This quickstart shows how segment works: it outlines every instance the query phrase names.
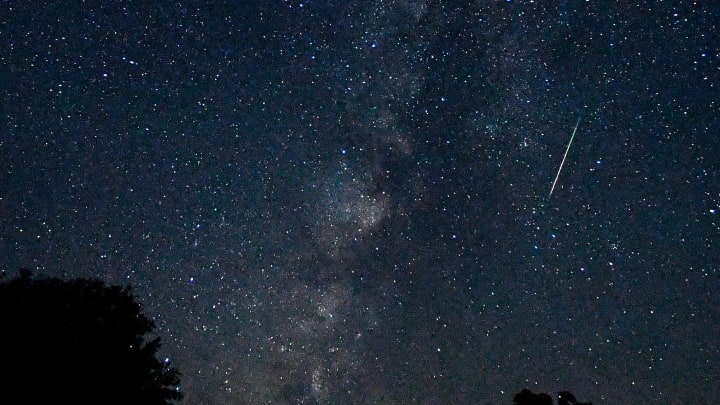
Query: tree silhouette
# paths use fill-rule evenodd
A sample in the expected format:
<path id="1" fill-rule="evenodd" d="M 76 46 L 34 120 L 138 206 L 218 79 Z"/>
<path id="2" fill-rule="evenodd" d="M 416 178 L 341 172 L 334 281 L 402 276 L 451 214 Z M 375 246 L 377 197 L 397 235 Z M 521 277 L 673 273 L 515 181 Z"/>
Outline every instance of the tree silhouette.
<path id="1" fill-rule="evenodd" d="M 553 401 L 550 395 L 543 393 L 536 394 L 527 389 L 524 389 L 516 394 L 513 399 L 513 405 L 553 405 Z M 578 402 L 573 394 L 567 391 L 558 392 L 558 405 L 593 405 L 589 402 Z"/>
<path id="2" fill-rule="evenodd" d="M 524 389 L 513 397 L 513 405 L 553 405 L 552 399 L 548 394 L 543 393 L 534 394 L 528 389 Z"/>
<path id="3" fill-rule="evenodd" d="M 179 374 L 176 369 L 154 358 L 160 346 L 160 337 L 146 342 L 143 336 L 155 329 L 153 322 L 142 314 L 129 287 L 108 286 L 98 280 L 80 279 L 65 281 L 55 278 L 35 279 L 26 271 L 21 271 L 20 276 L 0 284 L 0 403 L 146 404 L 151 405 L 165 405 L 183 397 L 178 390 Z"/>

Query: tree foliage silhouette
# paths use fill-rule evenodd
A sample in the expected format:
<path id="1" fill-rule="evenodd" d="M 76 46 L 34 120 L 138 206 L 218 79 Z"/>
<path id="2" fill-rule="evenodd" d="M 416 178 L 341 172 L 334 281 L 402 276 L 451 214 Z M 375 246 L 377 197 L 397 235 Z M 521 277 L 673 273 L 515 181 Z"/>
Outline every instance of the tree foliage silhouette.
<path id="1" fill-rule="evenodd" d="M 523 389 L 513 397 L 513 405 L 553 405 L 553 401 L 550 395 L 543 393 L 538 393 L 536 394 L 527 389 Z M 557 400 L 558 398 L 558 405 L 593 405 L 589 402 L 578 402 L 573 394 L 567 391 L 558 392 Z"/>
<path id="2" fill-rule="evenodd" d="M 536 394 L 527 389 L 524 389 L 514 396 L 513 401 L 513 405 L 553 405 L 553 400 L 549 395 L 544 393 L 540 393 Z"/>
<path id="3" fill-rule="evenodd" d="M 177 389 L 179 382 L 178 370 L 155 358 L 160 345 L 160 337 L 146 342 L 144 336 L 154 329 L 154 323 L 140 312 L 140 304 L 136 302 L 129 287 L 108 286 L 98 280 L 80 279 L 65 281 L 55 278 L 35 279 L 25 270 L 19 276 L 0 284 L 0 403 L 84 403 L 166 405 L 183 397 Z"/>

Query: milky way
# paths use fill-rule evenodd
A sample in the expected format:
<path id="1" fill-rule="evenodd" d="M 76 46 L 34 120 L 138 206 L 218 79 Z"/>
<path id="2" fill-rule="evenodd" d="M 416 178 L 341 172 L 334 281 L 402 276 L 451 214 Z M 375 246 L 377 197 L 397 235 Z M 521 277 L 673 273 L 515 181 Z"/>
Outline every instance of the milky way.
<path id="1" fill-rule="evenodd" d="M 207 5 L 200 2 L 42 5 L 6 2 L 0 7 L 3 119 L 0 141 L 0 266 L 8 275 L 25 266 L 41 275 L 99 278 L 112 284 L 131 284 L 163 340 L 162 355 L 182 372 L 182 391 L 188 404 L 343 403 L 508 403 L 523 387 L 546 392 L 571 391 L 580 399 L 603 403 L 675 403 L 697 394 L 697 403 L 718 402 L 720 316 L 719 229 L 718 14 L 711 5 L 637 3 L 449 2 L 376 0 L 359 2 L 265 1 Z M 583 119 L 551 197 L 547 196 L 577 118 Z"/>

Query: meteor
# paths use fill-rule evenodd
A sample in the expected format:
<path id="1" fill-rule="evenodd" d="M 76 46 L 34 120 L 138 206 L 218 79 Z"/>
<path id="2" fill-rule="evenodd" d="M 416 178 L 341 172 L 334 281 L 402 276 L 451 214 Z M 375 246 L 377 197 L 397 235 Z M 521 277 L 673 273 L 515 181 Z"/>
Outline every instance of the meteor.
<path id="1" fill-rule="evenodd" d="M 573 140 L 581 119 L 581 117 L 579 117 L 577 121 L 566 149 L 565 153 L 562 160 L 555 178 L 552 184 L 552 186 L 550 190 L 549 196 L 551 196 L 553 192 L 564 164 Z"/>

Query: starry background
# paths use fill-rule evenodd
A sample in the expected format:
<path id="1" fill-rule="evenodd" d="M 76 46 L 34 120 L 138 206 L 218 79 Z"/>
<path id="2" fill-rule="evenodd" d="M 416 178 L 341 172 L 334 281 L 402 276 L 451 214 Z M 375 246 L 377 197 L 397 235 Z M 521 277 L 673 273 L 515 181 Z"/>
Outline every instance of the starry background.
<path id="1" fill-rule="evenodd" d="M 3 2 L 0 6 L 1 115 L 0 144 L 0 267 L 10 275 L 23 266 L 47 276 L 96 277 L 113 284 L 131 284 L 164 341 L 163 354 L 183 373 L 181 389 L 188 404 L 331 403 L 509 403 L 521 387 L 547 392 L 566 390 L 595 403 L 685 403 L 690 394 L 701 404 L 720 401 L 720 114 L 720 15 L 712 2 L 509 2 L 402 0 L 336 1 L 158 2 Z M 553 194 L 548 195 L 577 119 L 579 127 Z"/>

